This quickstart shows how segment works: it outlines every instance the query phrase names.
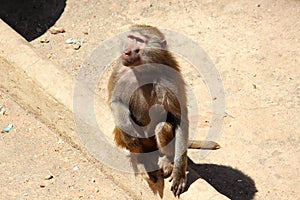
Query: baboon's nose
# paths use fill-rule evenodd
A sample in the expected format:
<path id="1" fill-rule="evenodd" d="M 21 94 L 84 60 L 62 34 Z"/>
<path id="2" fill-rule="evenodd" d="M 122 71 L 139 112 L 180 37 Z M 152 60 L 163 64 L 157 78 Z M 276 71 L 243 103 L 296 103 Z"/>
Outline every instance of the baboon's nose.
<path id="1" fill-rule="evenodd" d="M 123 54 L 127 56 L 130 56 L 131 54 L 131 50 L 125 50 L 124 52 L 123 50 Z"/>

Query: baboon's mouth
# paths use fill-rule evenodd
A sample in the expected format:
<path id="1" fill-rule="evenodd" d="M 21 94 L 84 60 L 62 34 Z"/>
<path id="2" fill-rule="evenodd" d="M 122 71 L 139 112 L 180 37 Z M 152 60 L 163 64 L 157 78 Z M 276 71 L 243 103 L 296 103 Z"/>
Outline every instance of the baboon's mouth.
<path id="1" fill-rule="evenodd" d="M 125 66 L 131 66 L 129 65 L 133 64 L 131 59 L 127 59 L 123 57 L 122 60 L 122 64 Z"/>
<path id="2" fill-rule="evenodd" d="M 141 64 L 141 62 L 140 58 L 138 58 L 126 56 L 123 55 L 122 58 L 122 64 L 125 66 L 136 66 Z"/>

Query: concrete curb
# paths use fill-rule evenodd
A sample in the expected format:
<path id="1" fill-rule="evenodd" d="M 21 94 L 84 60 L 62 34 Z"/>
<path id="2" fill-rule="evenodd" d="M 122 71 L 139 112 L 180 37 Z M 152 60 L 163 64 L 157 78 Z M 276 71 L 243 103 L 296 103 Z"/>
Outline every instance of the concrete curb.
<path id="1" fill-rule="evenodd" d="M 13 97 L 15 101 L 28 111 L 32 113 L 55 132 L 59 134 L 66 141 L 74 147 L 78 149 L 83 153 L 106 174 L 111 174 L 114 178 L 114 182 L 121 188 L 129 193 L 133 199 L 150 199 L 148 198 L 161 199 L 156 195 L 154 195 L 145 181 L 134 177 L 133 175 L 117 172 L 103 165 L 95 160 L 84 147 L 77 133 L 73 117 L 73 88 L 75 80 L 61 68 L 55 65 L 48 60 L 44 59 L 35 52 L 31 45 L 1 20 L 0 21 L 0 61 L 1 65 L 0 70 L 0 87 L 6 91 L 9 95 Z M 200 179 L 190 187 L 188 192 L 181 196 L 182 199 L 198 199 L 200 194 L 201 199 L 228 199 L 216 191 L 202 179 Z M 174 198 L 170 191 L 170 184 L 166 183 L 163 199 L 172 199 Z"/>

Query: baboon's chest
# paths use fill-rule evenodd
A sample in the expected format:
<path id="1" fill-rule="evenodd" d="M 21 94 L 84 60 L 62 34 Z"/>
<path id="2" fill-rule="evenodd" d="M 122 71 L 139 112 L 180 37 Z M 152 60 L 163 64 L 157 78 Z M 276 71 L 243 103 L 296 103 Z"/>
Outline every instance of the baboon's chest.
<path id="1" fill-rule="evenodd" d="M 150 120 L 149 111 L 152 106 L 158 103 L 157 93 L 156 93 L 155 89 L 152 84 L 150 84 L 142 86 L 134 92 L 130 99 L 130 111 L 135 122 L 140 125 L 145 126 L 150 123 Z"/>

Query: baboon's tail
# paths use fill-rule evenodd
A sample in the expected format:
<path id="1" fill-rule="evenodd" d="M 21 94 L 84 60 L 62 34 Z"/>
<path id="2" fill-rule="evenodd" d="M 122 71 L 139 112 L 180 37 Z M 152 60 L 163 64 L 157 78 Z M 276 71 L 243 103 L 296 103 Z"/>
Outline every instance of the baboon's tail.
<path id="1" fill-rule="evenodd" d="M 216 150 L 221 148 L 221 147 L 218 143 L 211 141 L 194 140 L 189 140 L 189 144 L 188 148 L 193 149 L 199 149 Z"/>

